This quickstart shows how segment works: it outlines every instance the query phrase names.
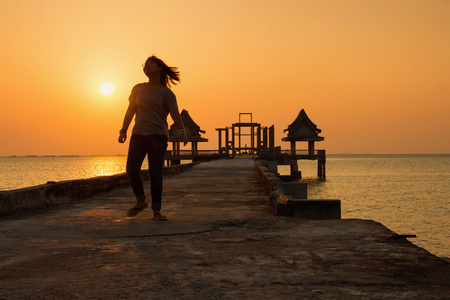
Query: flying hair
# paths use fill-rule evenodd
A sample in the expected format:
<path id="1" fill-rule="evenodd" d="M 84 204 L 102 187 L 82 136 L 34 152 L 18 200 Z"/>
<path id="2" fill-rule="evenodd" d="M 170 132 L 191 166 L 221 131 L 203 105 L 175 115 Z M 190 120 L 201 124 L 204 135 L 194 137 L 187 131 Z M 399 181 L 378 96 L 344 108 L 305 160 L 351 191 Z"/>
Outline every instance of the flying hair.
<path id="1" fill-rule="evenodd" d="M 161 79 L 160 83 L 162 85 L 170 88 L 172 83 L 172 85 L 177 85 L 180 81 L 180 72 L 178 71 L 178 67 L 170 67 L 160 59 L 154 55 L 151 55 L 147 60 L 147 61 L 152 60 L 156 62 L 158 66 L 162 68 L 160 75 Z"/>

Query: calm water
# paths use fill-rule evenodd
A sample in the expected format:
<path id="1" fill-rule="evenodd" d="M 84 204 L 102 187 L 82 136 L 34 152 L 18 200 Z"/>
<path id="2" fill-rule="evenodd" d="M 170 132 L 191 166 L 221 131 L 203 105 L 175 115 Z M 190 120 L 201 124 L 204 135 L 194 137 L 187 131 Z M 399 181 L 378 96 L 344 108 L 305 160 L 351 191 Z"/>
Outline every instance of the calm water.
<path id="1" fill-rule="evenodd" d="M 99 176 L 111 175 L 125 172 L 126 156 L 38 156 L 36 157 L 0 157 L 0 190 L 6 190 L 15 189 L 43 184 L 49 181 L 59 181 L 89 178 Z"/>
<path id="2" fill-rule="evenodd" d="M 382 223 L 399 234 L 416 234 L 417 238 L 409 240 L 439 256 L 450 257 L 450 155 L 327 155 L 327 178 L 325 182 L 309 179 L 316 176 L 317 161 L 299 161 L 299 168 L 303 174 L 304 180 L 308 182 L 308 198 L 327 198 L 340 199 L 342 203 L 342 218 L 351 218 L 372 219 Z M 78 179 L 121 173 L 125 172 L 126 156 L 57 156 L 55 157 L 0 157 L 0 190 L 7 190 L 43 184 L 49 181 L 56 181 Z M 279 166 L 279 172 L 285 174 L 289 172 L 289 167 Z"/>
<path id="3" fill-rule="evenodd" d="M 327 178 L 325 182 L 305 179 L 315 177 L 317 173 L 317 163 L 313 161 L 298 161 L 299 168 L 302 172 L 304 180 L 309 182 L 308 189 L 308 198 L 341 199 L 342 218 L 351 218 L 370 219 L 380 222 L 398 234 L 416 234 L 418 238 L 408 239 L 412 242 L 439 256 L 450 257 L 450 155 L 328 155 L 326 164 Z M 284 169 L 280 166 L 279 173 L 289 172 L 289 168 Z"/>

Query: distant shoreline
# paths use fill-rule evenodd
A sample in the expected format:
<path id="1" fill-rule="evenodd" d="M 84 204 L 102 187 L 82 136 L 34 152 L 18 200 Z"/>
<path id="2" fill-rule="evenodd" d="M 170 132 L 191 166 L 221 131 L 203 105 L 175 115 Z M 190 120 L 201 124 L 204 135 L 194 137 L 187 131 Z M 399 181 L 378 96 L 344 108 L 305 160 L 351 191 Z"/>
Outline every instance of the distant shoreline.
<path id="1" fill-rule="evenodd" d="M 327 153 L 326 156 L 384 156 L 440 156 L 449 156 L 450 153 L 421 153 L 417 154 L 409 153 Z M 0 155 L 0 157 L 102 157 L 115 156 L 113 157 L 122 156 L 128 156 L 125 154 L 103 154 L 89 154 L 85 155 Z"/>

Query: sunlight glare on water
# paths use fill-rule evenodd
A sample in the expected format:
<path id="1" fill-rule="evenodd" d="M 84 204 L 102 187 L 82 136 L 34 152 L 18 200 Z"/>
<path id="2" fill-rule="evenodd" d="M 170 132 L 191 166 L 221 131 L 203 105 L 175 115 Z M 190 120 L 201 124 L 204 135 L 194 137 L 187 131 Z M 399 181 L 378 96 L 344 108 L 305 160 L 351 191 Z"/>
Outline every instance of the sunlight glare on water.
<path id="1" fill-rule="evenodd" d="M 15 189 L 44 184 L 50 181 L 60 181 L 81 179 L 99 176 L 104 176 L 117 174 L 125 172 L 126 160 L 126 156 L 47 156 L 41 157 L 32 156 L 28 157 L 0 157 L 0 164 L 2 168 L 0 175 L 0 190 L 4 190 Z"/>

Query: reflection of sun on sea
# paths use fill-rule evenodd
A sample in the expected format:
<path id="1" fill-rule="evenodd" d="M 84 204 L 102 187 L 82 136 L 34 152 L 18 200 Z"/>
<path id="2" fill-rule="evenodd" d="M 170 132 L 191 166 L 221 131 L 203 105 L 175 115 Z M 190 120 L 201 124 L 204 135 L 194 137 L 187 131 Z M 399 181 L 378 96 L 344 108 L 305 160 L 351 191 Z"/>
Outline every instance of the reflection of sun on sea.
<path id="1" fill-rule="evenodd" d="M 101 94 L 105 96 L 109 96 L 113 94 L 115 90 L 115 88 L 113 84 L 109 82 L 104 82 L 99 86 L 99 90 Z"/>

